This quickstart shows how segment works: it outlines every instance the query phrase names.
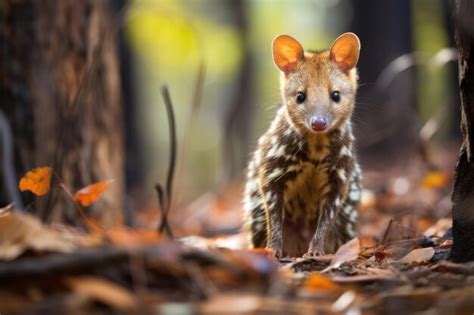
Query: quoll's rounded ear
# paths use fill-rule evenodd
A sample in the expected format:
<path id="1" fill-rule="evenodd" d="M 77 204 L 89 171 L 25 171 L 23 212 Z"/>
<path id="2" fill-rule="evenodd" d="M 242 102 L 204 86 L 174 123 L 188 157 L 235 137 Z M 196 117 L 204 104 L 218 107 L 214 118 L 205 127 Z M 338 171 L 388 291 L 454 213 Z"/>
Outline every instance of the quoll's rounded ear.
<path id="1" fill-rule="evenodd" d="M 330 52 L 330 58 L 341 70 L 345 72 L 355 67 L 358 61 L 361 46 L 360 41 L 356 34 L 349 32 L 341 35 L 335 40 L 331 47 Z"/>
<path id="2" fill-rule="evenodd" d="M 273 58 L 275 64 L 282 72 L 288 73 L 294 70 L 298 62 L 303 59 L 304 55 L 303 49 L 300 43 L 296 40 L 290 36 L 286 35 L 279 35 L 274 39 L 272 44 Z"/>

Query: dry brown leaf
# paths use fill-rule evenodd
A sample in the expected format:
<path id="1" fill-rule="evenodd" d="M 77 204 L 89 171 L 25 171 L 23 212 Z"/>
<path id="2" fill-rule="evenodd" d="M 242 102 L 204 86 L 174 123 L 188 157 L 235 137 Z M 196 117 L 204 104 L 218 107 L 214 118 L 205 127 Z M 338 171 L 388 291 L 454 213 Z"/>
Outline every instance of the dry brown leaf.
<path id="1" fill-rule="evenodd" d="M 106 230 L 106 236 L 116 245 L 132 248 L 141 247 L 161 243 L 163 240 L 163 236 L 156 231 L 152 230 L 148 230 L 130 229 L 123 226 L 119 226 Z"/>
<path id="2" fill-rule="evenodd" d="M 0 260 L 13 260 L 27 250 L 62 252 L 71 252 L 76 246 L 74 242 L 63 237 L 60 233 L 45 226 L 36 218 L 30 215 L 15 213 L 9 213 L 0 217 Z"/>
<path id="3" fill-rule="evenodd" d="M 419 263 L 426 262 L 430 261 L 433 257 L 435 253 L 435 252 L 434 248 L 430 247 L 426 248 L 421 248 L 415 249 L 399 260 L 397 260 L 397 262 L 404 263 L 415 263 L 413 262 Z"/>
<path id="4" fill-rule="evenodd" d="M 89 206 L 100 198 L 103 193 L 107 188 L 108 186 L 112 181 L 113 180 L 106 180 L 108 181 L 103 181 L 93 184 L 91 184 L 83 188 L 76 192 L 73 199 L 79 202 L 85 207 Z"/>
<path id="5" fill-rule="evenodd" d="M 405 226 L 398 222 L 391 220 L 387 228 L 383 239 L 381 244 L 389 244 L 407 240 L 412 240 L 423 237 L 423 235 L 417 231 L 412 228 Z"/>
<path id="6" fill-rule="evenodd" d="M 52 171 L 51 167 L 40 167 L 32 170 L 26 173 L 21 179 L 19 183 L 19 188 L 22 192 L 28 190 L 38 196 L 42 196 L 46 194 L 50 191 L 50 187 Z"/>
<path id="7" fill-rule="evenodd" d="M 130 291 L 110 281 L 98 277 L 86 276 L 79 277 L 69 278 L 65 281 L 74 292 L 87 296 L 97 301 L 105 304 L 116 309 L 125 311 L 135 309 L 137 306 L 137 301 Z"/>
<path id="8" fill-rule="evenodd" d="M 355 238 L 340 247 L 335 254 L 329 266 L 321 272 L 324 273 L 333 269 L 340 267 L 343 263 L 357 259 L 359 255 L 360 250 L 361 250 L 359 238 Z"/>

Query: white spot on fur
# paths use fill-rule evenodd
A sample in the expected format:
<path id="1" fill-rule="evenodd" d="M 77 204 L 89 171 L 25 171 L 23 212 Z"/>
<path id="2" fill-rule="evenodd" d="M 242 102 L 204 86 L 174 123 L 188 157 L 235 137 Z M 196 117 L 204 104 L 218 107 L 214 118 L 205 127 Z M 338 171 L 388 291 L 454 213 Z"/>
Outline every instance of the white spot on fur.
<path id="1" fill-rule="evenodd" d="M 353 201 L 358 201 L 360 199 L 361 195 L 360 191 L 357 189 L 352 189 L 349 195 L 350 200 Z"/>
<path id="2" fill-rule="evenodd" d="M 352 154 L 351 149 L 347 146 L 343 146 L 340 151 L 340 155 L 341 157 L 344 156 L 351 156 Z"/>
<path id="3" fill-rule="evenodd" d="M 270 202 L 269 204 L 268 202 L 268 207 L 269 209 L 273 209 L 276 205 L 276 202 Z"/>
<path id="4" fill-rule="evenodd" d="M 338 169 L 337 171 L 338 177 L 342 180 L 340 181 L 345 182 L 347 180 L 346 175 L 346 174 L 345 170 L 341 168 L 342 169 Z"/>
<path id="5" fill-rule="evenodd" d="M 301 166 L 296 164 L 292 164 L 294 165 L 289 165 L 291 166 L 287 167 L 286 171 L 289 172 L 297 171 L 301 169 Z"/>
<path id="6" fill-rule="evenodd" d="M 341 201 L 339 197 L 338 196 L 335 200 L 335 206 L 338 207 L 341 205 Z"/>
<path id="7" fill-rule="evenodd" d="M 343 210 L 344 214 L 349 215 L 350 215 L 350 214 L 353 210 L 351 206 L 345 206 Z"/>
<path id="8" fill-rule="evenodd" d="M 276 158 L 277 157 L 281 157 L 285 155 L 285 151 L 286 147 L 285 145 L 274 145 L 267 153 L 267 158 L 272 158 L 272 157 Z"/>
<path id="9" fill-rule="evenodd" d="M 353 237 L 357 234 L 355 232 L 352 224 L 348 224 L 346 227 L 346 231 L 349 236 Z"/>
<path id="10" fill-rule="evenodd" d="M 255 153 L 255 163 L 257 166 L 261 164 L 261 151 L 259 150 L 258 149 Z"/>
<path id="11" fill-rule="evenodd" d="M 246 195 L 251 194 L 256 191 L 258 190 L 258 180 L 254 179 L 250 179 L 252 180 L 248 180 L 245 187 L 245 193 Z"/>
<path id="12" fill-rule="evenodd" d="M 273 171 L 268 177 L 269 180 L 272 180 L 278 177 L 283 174 L 283 170 L 281 168 L 277 168 L 273 170 Z"/>
<path id="13" fill-rule="evenodd" d="M 244 212 L 251 212 L 255 209 L 256 209 L 262 205 L 262 201 L 260 197 L 258 195 L 256 196 L 250 197 L 250 195 L 246 195 L 244 198 L 244 202 L 243 209 L 244 207 Z"/>
<path id="14" fill-rule="evenodd" d="M 276 145 L 278 141 L 278 140 L 277 136 L 272 136 L 271 139 L 271 143 L 272 145 Z"/>
<path id="15" fill-rule="evenodd" d="M 358 212 L 354 209 L 353 209 L 350 214 L 349 217 L 350 221 L 356 221 L 358 217 Z"/>

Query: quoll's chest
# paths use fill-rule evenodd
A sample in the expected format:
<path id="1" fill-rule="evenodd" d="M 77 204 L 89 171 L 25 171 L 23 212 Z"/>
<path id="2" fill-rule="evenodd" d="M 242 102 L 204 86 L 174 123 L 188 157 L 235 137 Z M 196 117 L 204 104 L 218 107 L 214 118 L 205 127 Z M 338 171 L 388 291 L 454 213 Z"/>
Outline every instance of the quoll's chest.
<path id="1" fill-rule="evenodd" d="M 308 222 L 315 218 L 325 201 L 325 197 L 330 189 L 329 182 L 329 165 L 325 164 L 315 165 L 308 162 L 298 164 L 298 170 L 297 175 L 286 183 L 283 195 L 284 201 L 285 217 L 294 223 L 301 220 L 301 219 Z"/>

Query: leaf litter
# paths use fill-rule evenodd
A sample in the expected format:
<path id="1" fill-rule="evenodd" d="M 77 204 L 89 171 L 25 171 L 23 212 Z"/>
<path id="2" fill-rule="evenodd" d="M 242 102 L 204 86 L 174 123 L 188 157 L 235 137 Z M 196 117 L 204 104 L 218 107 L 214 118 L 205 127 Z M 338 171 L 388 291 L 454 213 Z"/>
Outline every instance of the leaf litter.
<path id="1" fill-rule="evenodd" d="M 150 220 L 150 215 L 142 213 L 141 229 L 118 226 L 106 229 L 99 226 L 85 233 L 67 226 L 45 225 L 31 216 L 10 211 L 0 211 L 0 313 L 58 313 L 85 313 L 103 311 L 108 313 L 217 314 L 312 314 L 316 313 L 339 314 L 410 313 L 472 313 L 474 309 L 474 263 L 458 264 L 447 260 L 453 239 L 448 232 L 451 223 L 445 200 L 449 193 L 447 176 L 443 172 L 429 173 L 407 179 L 412 189 L 404 190 L 390 186 L 405 181 L 389 180 L 378 181 L 368 174 L 369 182 L 361 209 L 360 236 L 343 245 L 336 253 L 322 256 L 276 259 L 271 251 L 263 249 L 247 249 L 246 235 L 237 232 L 240 226 L 239 204 L 240 188 L 233 187 L 221 194 L 209 194 L 185 208 L 171 211 L 169 220 L 177 235 L 188 236 L 172 240 L 155 231 L 157 221 Z M 88 186 L 87 200 L 95 201 L 105 190 Z M 42 179 L 43 185 L 37 192 L 44 192 L 48 180 Z M 78 199 L 73 198 L 83 206 L 88 206 Z"/>

